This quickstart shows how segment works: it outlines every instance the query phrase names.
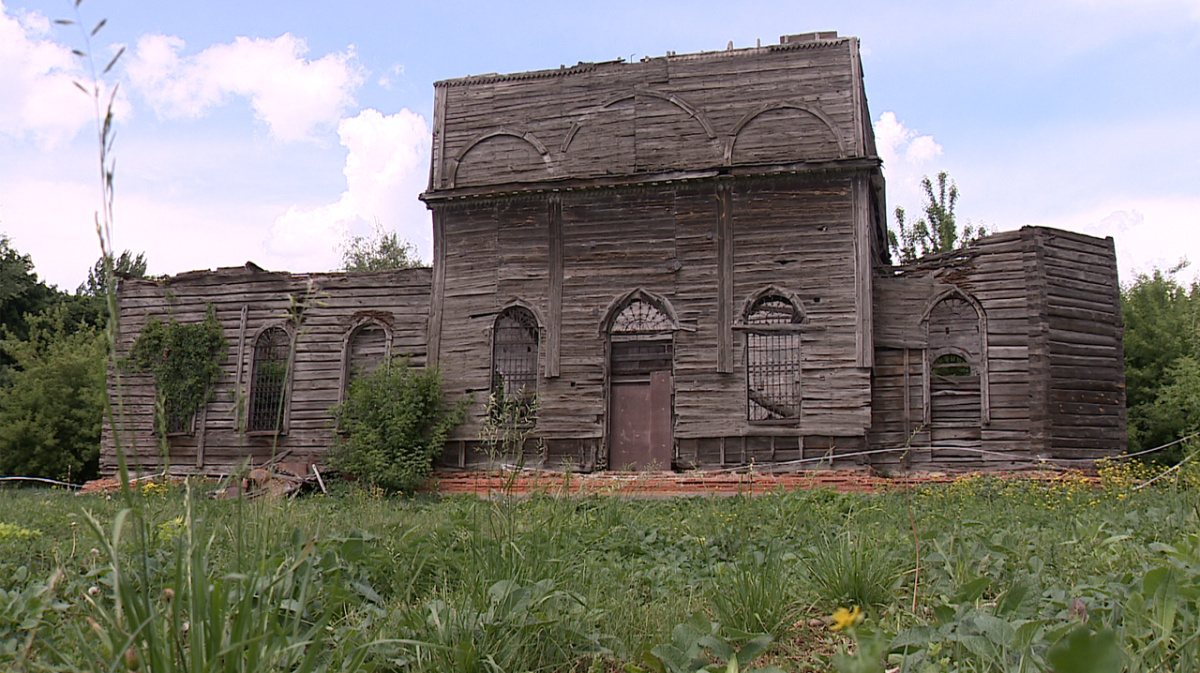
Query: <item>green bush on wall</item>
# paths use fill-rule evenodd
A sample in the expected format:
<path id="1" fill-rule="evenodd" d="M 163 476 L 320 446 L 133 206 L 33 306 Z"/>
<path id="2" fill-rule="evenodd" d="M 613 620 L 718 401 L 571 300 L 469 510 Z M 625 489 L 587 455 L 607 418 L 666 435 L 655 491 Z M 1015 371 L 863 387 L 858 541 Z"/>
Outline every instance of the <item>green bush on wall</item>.
<path id="1" fill-rule="evenodd" d="M 134 344 L 128 360 L 134 368 L 151 373 L 155 381 L 161 412 L 158 419 L 158 429 L 162 434 L 188 429 L 195 413 L 208 402 L 214 386 L 221 374 L 221 363 L 227 355 L 227 344 L 220 324 L 211 305 L 203 322 L 192 324 L 181 324 L 172 320 L 166 323 L 152 317 L 148 320 Z"/>
<path id="2" fill-rule="evenodd" d="M 332 468 L 388 491 L 410 494 L 432 474 L 432 461 L 442 450 L 449 434 L 465 417 L 466 399 L 451 407 L 446 404 L 440 374 L 434 369 L 414 368 L 408 358 L 397 358 L 386 363 L 373 372 L 352 380 L 344 402 L 332 410 L 341 431 L 329 456 Z"/>

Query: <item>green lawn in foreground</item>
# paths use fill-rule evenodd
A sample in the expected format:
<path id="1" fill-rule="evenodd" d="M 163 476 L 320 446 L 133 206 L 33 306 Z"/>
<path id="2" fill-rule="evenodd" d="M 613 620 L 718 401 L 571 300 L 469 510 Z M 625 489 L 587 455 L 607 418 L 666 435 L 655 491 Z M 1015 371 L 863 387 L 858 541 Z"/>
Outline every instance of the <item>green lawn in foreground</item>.
<path id="1" fill-rule="evenodd" d="M 1195 670 L 1200 656 L 1200 542 L 1196 491 L 1174 483 L 1133 491 L 1116 484 L 1096 489 L 1073 479 L 1051 484 L 972 477 L 952 484 L 866 495 L 813 491 L 745 497 L 625 501 L 615 497 L 446 498 L 388 499 L 346 486 L 335 495 L 284 501 L 216 501 L 194 496 L 190 513 L 182 487 L 138 492 L 115 547 L 114 519 L 128 504 L 119 496 L 80 496 L 48 490 L 0 490 L 0 670 L 168 670 L 560 671 L 694 670 L 666 644 L 687 650 L 691 631 L 715 632 L 706 653 L 713 662 L 725 658 L 713 642 L 741 646 L 761 631 L 773 634 L 771 649 L 755 663 L 793 670 L 833 670 L 832 655 L 858 638 L 864 651 L 890 651 L 891 664 L 910 670 L 1048 670 L 1051 647 L 1072 632 L 1101 649 L 1112 636 L 1128 670 Z M 853 634 L 835 633 L 819 620 L 855 604 L 867 615 Z M 838 660 L 844 671 L 863 663 Z"/>

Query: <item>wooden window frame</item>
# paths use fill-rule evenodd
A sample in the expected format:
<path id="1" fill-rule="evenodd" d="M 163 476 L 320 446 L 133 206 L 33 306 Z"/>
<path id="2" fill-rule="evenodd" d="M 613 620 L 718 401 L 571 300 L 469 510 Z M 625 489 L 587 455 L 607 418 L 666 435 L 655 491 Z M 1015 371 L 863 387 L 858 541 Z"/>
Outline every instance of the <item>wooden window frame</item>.
<path id="1" fill-rule="evenodd" d="M 339 375 L 339 401 L 344 401 L 350 383 L 352 379 L 351 360 L 354 337 L 365 327 L 374 326 L 381 328 L 384 333 L 385 343 L 384 364 L 390 361 L 393 351 L 393 332 L 389 325 L 379 318 L 372 316 L 356 318 L 345 333 L 343 338 L 342 353 L 342 358 Z"/>
<path id="2" fill-rule="evenodd" d="M 805 329 L 806 316 L 802 305 L 794 295 L 771 286 L 752 295 L 745 303 L 740 324 L 734 328 L 745 333 L 745 380 L 746 420 L 748 424 L 756 426 L 775 426 L 794 427 L 800 424 L 803 412 L 803 389 L 802 384 L 803 360 L 802 335 Z M 781 352 L 791 351 L 791 355 L 775 374 L 786 377 L 789 373 L 793 379 L 793 392 L 786 402 L 795 407 L 794 416 L 755 418 L 756 407 L 770 413 L 769 408 L 754 399 L 755 353 L 768 348 Z M 783 321 L 755 323 L 755 313 L 769 301 L 785 305 L 791 309 L 791 315 Z M 780 344 L 755 346 L 755 337 L 776 338 L 787 337 L 795 342 L 787 347 Z"/>
<path id="3" fill-rule="evenodd" d="M 507 306 L 496 314 L 491 326 L 491 364 L 488 390 L 490 394 L 503 394 L 505 399 L 518 398 L 525 403 L 532 403 L 540 394 L 540 383 L 541 349 L 544 341 L 542 324 L 537 313 L 528 306 L 519 303 Z M 497 380 L 505 381 L 498 359 L 501 331 L 519 332 L 521 327 L 525 328 L 527 334 L 532 336 L 532 358 L 523 358 L 531 362 L 532 368 L 526 368 L 528 376 L 523 376 L 522 380 L 528 380 L 532 388 L 521 387 L 526 391 L 518 396 L 507 390 L 507 384 L 503 383 L 498 388 Z M 513 316 L 524 316 L 520 318 L 512 318 L 515 322 L 524 324 L 512 327 L 501 327 L 500 321 Z M 514 340 L 512 344 L 520 343 Z"/>
<path id="4" fill-rule="evenodd" d="M 295 333 L 286 323 L 275 323 L 261 328 L 251 341 L 249 371 L 249 387 L 246 404 L 246 435 L 255 437 L 264 436 L 279 436 L 287 434 L 290 418 L 292 383 L 294 377 L 295 347 Z M 277 330 L 284 334 L 288 345 L 287 356 L 284 360 L 284 377 L 280 391 L 280 406 L 278 422 L 276 428 L 253 428 L 256 397 L 262 393 L 259 389 L 259 342 L 270 333 Z"/>

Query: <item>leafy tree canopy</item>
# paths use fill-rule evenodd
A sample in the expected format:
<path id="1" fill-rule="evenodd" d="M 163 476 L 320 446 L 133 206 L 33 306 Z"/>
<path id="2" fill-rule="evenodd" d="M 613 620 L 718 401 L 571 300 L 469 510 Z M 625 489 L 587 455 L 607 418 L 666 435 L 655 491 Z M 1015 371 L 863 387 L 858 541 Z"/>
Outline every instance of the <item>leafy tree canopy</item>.
<path id="1" fill-rule="evenodd" d="M 31 257 L 26 254 L 22 254 L 12 247 L 10 239 L 6 235 L 0 234 L 0 335 L 24 339 L 28 334 L 27 315 L 36 314 L 55 304 L 59 299 L 59 292 L 52 286 L 48 286 L 38 280 Z"/>
<path id="2" fill-rule="evenodd" d="M 1159 446 L 1200 429 L 1200 365 L 1200 283 L 1193 281 L 1189 287 L 1182 284 L 1175 277 L 1187 264 L 1183 263 L 1165 272 L 1156 269 L 1152 274 L 1138 276 L 1134 282 L 1122 289 L 1122 312 L 1125 329 L 1124 342 L 1129 437 L 1130 451 L 1136 451 Z M 1179 451 L 1163 454 L 1165 460 L 1179 459 Z"/>
<path id="3" fill-rule="evenodd" d="M 959 193 L 956 185 L 946 172 L 938 172 L 936 189 L 928 175 L 924 177 L 921 184 L 926 198 L 922 217 L 909 225 L 904 208 L 896 207 L 895 214 L 899 231 L 888 230 L 889 248 L 900 262 L 907 264 L 927 255 L 954 250 L 972 242 L 988 233 L 984 226 L 973 227 L 969 224 L 958 230 L 955 214 Z"/>
<path id="4" fill-rule="evenodd" d="M 60 305 L 35 316 L 29 316 L 28 338 L 0 340 L 0 349 L 17 363 L 7 376 L 7 385 L 0 389 L 0 474 L 48 478 L 81 482 L 96 477 L 101 426 L 106 400 L 104 389 L 106 340 L 96 329 L 70 324 L 67 306 Z"/>
<path id="5" fill-rule="evenodd" d="M 111 253 L 107 255 L 112 264 L 106 265 L 104 254 L 100 257 L 89 271 L 87 280 L 76 289 L 76 294 L 92 296 L 104 296 L 108 288 L 108 277 L 107 268 L 111 268 L 114 276 L 118 278 L 144 278 L 147 270 L 147 262 L 145 258 L 145 253 L 138 253 L 135 257 L 130 250 L 125 250 L 119 256 L 113 257 Z"/>
<path id="6" fill-rule="evenodd" d="M 370 236 L 349 236 L 342 248 L 343 270 L 350 272 L 376 271 L 419 267 L 424 264 L 417 255 L 415 246 L 407 240 L 401 240 L 395 232 L 384 230 L 378 223 Z"/>

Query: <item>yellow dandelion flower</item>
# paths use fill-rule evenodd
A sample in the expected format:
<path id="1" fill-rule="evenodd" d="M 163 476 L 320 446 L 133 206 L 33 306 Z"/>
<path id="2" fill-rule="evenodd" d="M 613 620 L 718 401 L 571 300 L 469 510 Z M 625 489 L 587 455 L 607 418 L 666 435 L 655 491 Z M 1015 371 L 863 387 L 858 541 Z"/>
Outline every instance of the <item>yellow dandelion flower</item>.
<path id="1" fill-rule="evenodd" d="M 835 631 L 840 631 L 854 626 L 862 620 L 861 610 L 858 606 L 854 606 L 851 610 L 843 607 L 837 609 L 832 616 L 834 623 L 830 628 Z"/>

